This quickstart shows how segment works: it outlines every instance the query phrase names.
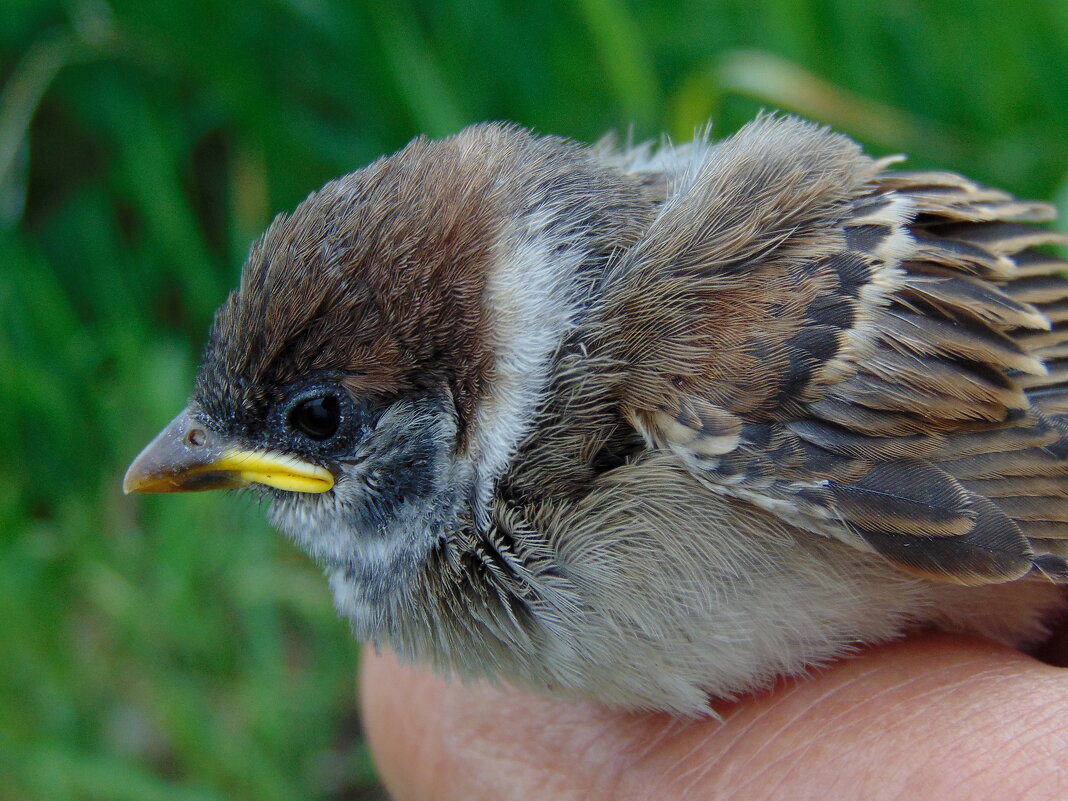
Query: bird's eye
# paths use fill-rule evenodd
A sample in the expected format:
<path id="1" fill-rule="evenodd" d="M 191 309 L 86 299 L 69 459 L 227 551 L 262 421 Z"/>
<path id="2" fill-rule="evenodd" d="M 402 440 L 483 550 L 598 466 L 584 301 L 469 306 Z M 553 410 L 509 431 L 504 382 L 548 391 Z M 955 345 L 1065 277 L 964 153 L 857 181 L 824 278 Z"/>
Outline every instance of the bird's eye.
<path id="1" fill-rule="evenodd" d="M 310 438 L 317 440 L 324 440 L 334 436 L 340 424 L 341 417 L 339 400 L 336 396 L 326 395 L 305 400 L 293 408 L 289 416 L 290 423 L 298 430 Z"/>

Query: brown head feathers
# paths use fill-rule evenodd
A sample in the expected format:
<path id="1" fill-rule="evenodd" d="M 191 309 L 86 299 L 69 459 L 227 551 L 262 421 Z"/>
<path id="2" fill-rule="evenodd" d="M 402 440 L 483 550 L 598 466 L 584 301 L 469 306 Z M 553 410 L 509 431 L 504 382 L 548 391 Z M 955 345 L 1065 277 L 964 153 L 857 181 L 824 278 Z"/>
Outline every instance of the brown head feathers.
<path id="1" fill-rule="evenodd" d="M 390 395 L 438 381 L 448 385 L 464 426 L 494 373 L 493 353 L 487 342 L 490 311 L 484 305 L 487 274 L 516 247 L 516 237 L 551 236 L 563 246 L 585 249 L 592 266 L 637 236 L 633 224 L 607 217 L 622 207 L 647 205 L 640 191 L 569 143 L 554 137 L 536 138 L 527 131 L 507 124 L 484 124 L 442 140 L 415 139 L 401 151 L 325 185 L 288 214 L 279 215 L 252 248 L 237 289 L 218 310 L 197 382 L 196 400 L 220 420 L 262 408 L 276 388 L 321 372 L 339 375 L 353 392 Z"/>

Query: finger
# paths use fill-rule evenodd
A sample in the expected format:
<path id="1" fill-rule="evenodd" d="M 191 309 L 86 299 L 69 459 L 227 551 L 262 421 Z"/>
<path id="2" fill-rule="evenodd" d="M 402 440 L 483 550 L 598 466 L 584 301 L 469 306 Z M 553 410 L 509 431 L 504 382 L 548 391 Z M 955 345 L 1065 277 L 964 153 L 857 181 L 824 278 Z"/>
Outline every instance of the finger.
<path id="1" fill-rule="evenodd" d="M 1025 797 L 1038 800 L 1068 798 L 1068 783 L 1059 763 L 1067 745 L 1062 722 L 1068 709 L 1068 673 L 1008 649 L 968 639 L 936 635 L 876 648 L 860 658 L 840 662 L 803 679 L 787 681 L 768 693 L 716 707 L 724 719 L 682 720 L 665 715 L 610 712 L 594 705 L 565 703 L 480 684 L 465 688 L 398 665 L 390 655 L 366 657 L 362 677 L 363 708 L 369 737 L 385 783 L 398 801 L 545 799 L 739 799 L 787 797 L 793 799 L 937 799 L 943 801 Z"/>

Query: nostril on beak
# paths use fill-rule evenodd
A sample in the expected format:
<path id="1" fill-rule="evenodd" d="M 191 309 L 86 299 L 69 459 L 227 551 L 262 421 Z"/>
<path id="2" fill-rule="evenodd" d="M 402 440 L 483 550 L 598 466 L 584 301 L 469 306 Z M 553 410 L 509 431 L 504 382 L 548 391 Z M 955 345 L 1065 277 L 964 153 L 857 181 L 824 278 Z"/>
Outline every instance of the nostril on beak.
<path id="1" fill-rule="evenodd" d="M 186 441 L 189 445 L 199 447 L 204 445 L 206 441 L 206 434 L 203 429 L 194 427 L 189 430 L 186 435 Z"/>

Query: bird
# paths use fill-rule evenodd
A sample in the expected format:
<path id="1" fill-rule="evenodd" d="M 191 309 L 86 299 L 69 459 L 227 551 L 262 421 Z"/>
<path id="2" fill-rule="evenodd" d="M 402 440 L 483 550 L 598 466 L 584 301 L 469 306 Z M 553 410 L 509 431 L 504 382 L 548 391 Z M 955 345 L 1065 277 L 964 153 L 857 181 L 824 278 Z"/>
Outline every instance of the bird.
<path id="1" fill-rule="evenodd" d="M 251 248 L 239 282 L 215 316 L 188 405 L 128 467 L 126 493 L 242 489 L 263 497 L 272 522 L 322 567 L 340 615 L 363 643 L 462 681 L 489 680 L 560 698 L 689 716 L 713 714 L 714 699 L 739 697 L 876 644 L 932 627 L 1028 648 L 1046 636 L 1068 574 L 1068 264 L 1052 252 L 1068 238 L 1044 226 L 1055 210 L 945 171 L 905 169 L 899 156 L 873 158 L 848 136 L 795 116 L 763 112 L 734 134 L 718 141 L 703 129 L 688 143 L 622 143 L 611 135 L 589 146 L 502 122 L 475 124 L 443 139 L 416 138 L 400 150 L 327 184 L 273 222 Z"/>

